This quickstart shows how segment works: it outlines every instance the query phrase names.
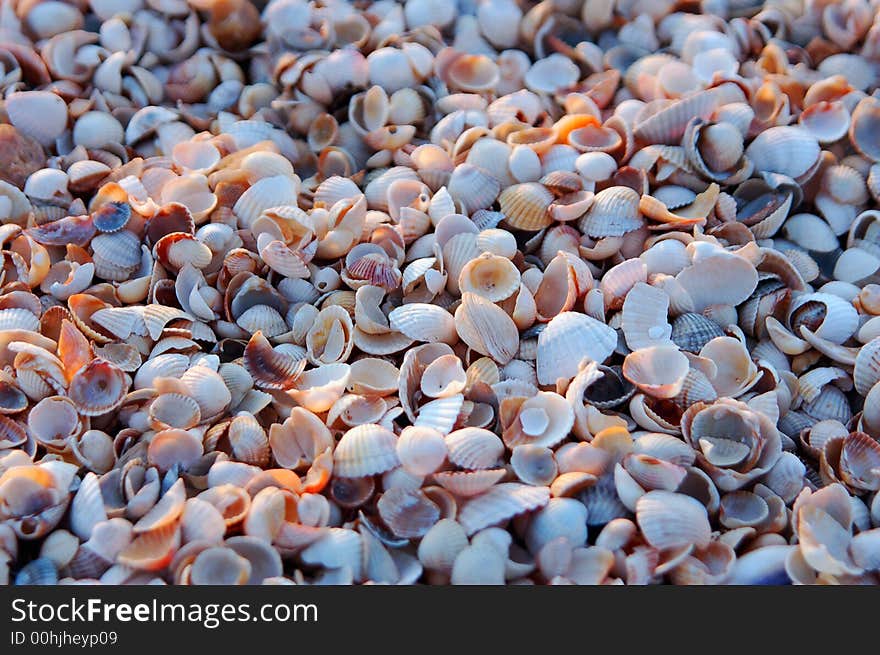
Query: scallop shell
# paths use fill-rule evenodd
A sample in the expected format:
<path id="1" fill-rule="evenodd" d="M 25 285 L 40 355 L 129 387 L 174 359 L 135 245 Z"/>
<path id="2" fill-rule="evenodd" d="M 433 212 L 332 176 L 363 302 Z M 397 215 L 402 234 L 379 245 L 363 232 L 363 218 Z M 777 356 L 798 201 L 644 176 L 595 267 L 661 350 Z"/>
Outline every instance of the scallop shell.
<path id="1" fill-rule="evenodd" d="M 68 119 L 68 111 L 63 99 L 57 94 L 47 91 L 26 91 L 10 94 L 5 103 L 7 113 L 12 124 L 21 132 L 35 139 L 44 145 L 49 145 L 66 130 Z"/>
<path id="2" fill-rule="evenodd" d="M 636 521 L 648 543 L 657 548 L 662 549 L 693 545 L 703 547 L 709 543 L 711 532 L 705 508 L 696 500 L 686 495 L 667 491 L 658 490 L 648 492 L 637 501 L 636 510 Z"/>
<path id="3" fill-rule="evenodd" d="M 514 357 L 519 346 L 519 332 L 514 322 L 503 310 L 482 297 L 475 294 L 465 292 L 462 296 L 462 301 L 455 313 L 455 328 L 460 338 L 474 350 L 482 354 L 492 357 L 496 362 L 504 364 Z"/>
<path id="4" fill-rule="evenodd" d="M 432 343 L 437 342 L 452 344 L 457 342 L 455 320 L 451 314 L 440 306 L 424 303 L 409 303 L 391 311 L 388 316 L 391 328 L 403 334 L 412 340 Z"/>
<path id="5" fill-rule="evenodd" d="M 876 133 L 878 116 L 880 112 L 880 105 L 875 98 L 866 97 L 861 100 L 852 112 L 849 130 L 850 141 L 862 154 L 874 161 L 880 160 L 880 148 L 877 147 L 876 142 L 871 136 Z"/>
<path id="6" fill-rule="evenodd" d="M 577 222 L 578 228 L 584 233 L 596 238 L 615 236 L 620 236 L 638 229 L 644 224 L 639 212 L 639 194 L 629 187 L 621 186 L 610 186 L 596 194 L 588 212 Z"/>
<path id="7" fill-rule="evenodd" d="M 480 428 L 463 428 L 447 434 L 446 443 L 449 461 L 465 469 L 489 469 L 497 463 L 504 451 L 504 445 L 496 435 L 488 430 Z"/>
<path id="8" fill-rule="evenodd" d="M 506 187 L 498 197 L 501 210 L 505 217 L 506 222 L 516 229 L 533 232 L 548 226 L 552 221 L 548 211 L 553 200 L 553 195 L 546 187 L 537 183 L 526 183 Z"/>
<path id="9" fill-rule="evenodd" d="M 353 427 L 343 435 L 334 452 L 334 472 L 341 477 L 360 477 L 384 472 L 401 465 L 396 453 L 397 437 L 387 429 L 375 424 L 367 424 Z"/>
<path id="10" fill-rule="evenodd" d="M 534 487 L 517 483 L 502 483 L 494 486 L 485 493 L 470 500 L 464 504 L 460 511 L 458 519 L 467 534 L 471 535 L 484 528 L 514 517 L 518 514 L 540 508 L 549 502 L 549 489 L 542 487 Z"/>
<path id="11" fill-rule="evenodd" d="M 801 128 L 786 126 L 770 128 L 760 133 L 746 149 L 745 154 L 754 164 L 757 171 L 782 174 L 792 178 L 798 178 L 808 173 L 818 160 L 820 151 L 817 141 L 810 133 Z"/>
<path id="12" fill-rule="evenodd" d="M 610 356 L 617 344 L 617 336 L 613 329 L 588 316 L 572 312 L 563 312 L 552 319 L 538 336 L 537 371 L 538 379 L 541 384 L 555 384 L 558 378 L 570 379 L 577 374 L 580 363 L 585 357 L 600 363 Z"/>

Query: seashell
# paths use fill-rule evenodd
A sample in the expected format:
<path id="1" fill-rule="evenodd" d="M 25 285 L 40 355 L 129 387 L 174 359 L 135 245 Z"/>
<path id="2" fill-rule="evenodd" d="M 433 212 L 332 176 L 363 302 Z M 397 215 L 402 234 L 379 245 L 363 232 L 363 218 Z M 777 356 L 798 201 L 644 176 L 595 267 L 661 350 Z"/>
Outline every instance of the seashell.
<path id="1" fill-rule="evenodd" d="M 807 131 L 799 128 L 787 126 L 779 126 L 770 128 L 760 133 L 746 149 L 745 154 L 754 164 L 758 171 L 782 174 L 792 178 L 798 178 L 809 172 L 819 157 L 819 147 L 814 137 Z"/>
<path id="2" fill-rule="evenodd" d="M 468 547 L 468 540 L 464 530 L 458 522 L 453 519 L 440 519 L 427 531 L 419 542 L 418 551 L 418 559 L 427 570 L 450 574 L 459 553 Z"/>
<path id="3" fill-rule="evenodd" d="M 68 396 L 76 405 L 80 414 L 87 416 L 99 416 L 108 412 L 117 407 L 122 403 L 130 382 L 123 371 L 111 363 L 100 360 L 94 360 L 83 368 L 71 382 L 68 392 Z"/>
<path id="4" fill-rule="evenodd" d="M 662 143 L 675 145 L 681 140 L 689 120 L 695 116 L 707 120 L 718 107 L 725 104 L 742 101 L 742 93 L 737 87 L 728 83 L 694 94 L 682 99 L 653 107 L 649 105 L 636 118 L 634 134 L 638 140 L 647 143 Z"/>
<path id="5" fill-rule="evenodd" d="M 472 293 L 480 296 L 491 302 L 499 302 L 509 297 L 520 288 L 520 273 L 508 258 L 484 252 L 483 254 L 467 263 L 462 269 L 459 278 L 459 287 L 463 293 Z M 479 236 L 476 244 L 480 244 Z"/>
<path id="6" fill-rule="evenodd" d="M 362 555 L 362 538 L 356 531 L 340 528 L 328 528 L 317 540 L 310 544 L 300 553 L 300 557 L 304 563 L 311 565 L 318 565 L 328 568 L 337 568 L 346 567 L 351 570 L 352 576 L 356 579 L 360 578 Z"/>
<path id="7" fill-rule="evenodd" d="M 461 550 L 456 557 L 452 569 L 450 578 L 453 585 L 499 585 L 504 583 L 504 570 L 505 564 L 503 555 L 493 546 L 486 544 L 468 546 Z"/>
<path id="8" fill-rule="evenodd" d="M 558 53 L 554 53 L 547 57 L 536 61 L 526 73 L 524 77 L 524 83 L 532 91 L 536 93 L 552 94 L 560 88 L 573 85 L 578 80 L 580 73 L 571 60 Z"/>
<path id="9" fill-rule="evenodd" d="M 299 189 L 299 184 L 297 176 L 288 176 L 280 175 L 262 178 L 246 190 L 238 199 L 233 207 L 233 211 L 238 218 L 242 227 L 247 228 L 258 218 L 263 211 L 279 206 L 290 205 L 296 206 Z"/>
<path id="10" fill-rule="evenodd" d="M 420 383 L 420 389 L 425 396 L 432 398 L 445 398 L 462 392 L 466 386 L 467 378 L 459 359 L 453 355 L 444 355 L 432 361 L 424 370 Z"/>
<path id="11" fill-rule="evenodd" d="M 835 142 L 847 134 L 850 126 L 850 115 L 843 103 L 836 101 L 832 102 L 820 101 L 805 108 L 799 118 L 799 125 L 810 133 L 819 143 L 826 144 Z"/>
<path id="12" fill-rule="evenodd" d="M 384 492 L 377 502 L 377 509 L 382 520 L 395 536 L 403 538 L 416 538 L 424 536 L 427 532 L 440 518 L 439 507 L 434 503 L 420 490 L 407 490 L 395 487 Z"/>
<path id="13" fill-rule="evenodd" d="M 7 113 L 12 124 L 22 133 L 33 138 L 44 145 L 50 145 L 63 133 L 67 126 L 68 111 L 63 99 L 54 93 L 47 91 L 25 91 L 10 94 L 5 103 Z"/>
<path id="14" fill-rule="evenodd" d="M 873 161 L 877 161 L 880 153 L 870 135 L 874 133 L 878 112 L 878 103 L 871 98 L 863 98 L 852 112 L 849 130 L 850 141 L 858 151 Z"/>
<path id="15" fill-rule="evenodd" d="M 447 452 L 447 447 L 442 434 L 430 428 L 411 427 L 404 428 L 398 440 L 396 447 L 398 458 L 405 469 L 415 475 L 428 475 L 436 471 L 444 463 Z"/>
<path id="16" fill-rule="evenodd" d="M 639 213 L 639 194 L 628 187 L 620 186 L 610 186 L 596 194 L 589 210 L 577 223 L 579 229 L 584 233 L 595 238 L 614 236 L 620 236 L 638 229 L 645 223 Z"/>
<path id="17" fill-rule="evenodd" d="M 192 366 L 180 378 L 187 386 L 190 395 L 199 405 L 202 420 L 204 421 L 216 416 L 227 408 L 231 401 L 231 395 L 221 376 L 211 369 L 205 366 Z"/>
<path id="18" fill-rule="evenodd" d="M 536 512 L 529 522 L 525 537 L 529 551 L 537 553 L 545 548 L 549 544 L 561 539 L 567 540 L 570 546 L 581 547 L 586 543 L 587 531 L 586 521 L 587 515 L 585 506 L 574 499 L 551 498 L 548 504 Z"/>
<path id="19" fill-rule="evenodd" d="M 548 211 L 553 200 L 553 195 L 546 187 L 537 183 L 526 183 L 510 186 L 503 190 L 498 197 L 498 201 L 506 222 L 514 228 L 530 232 L 537 231 L 550 225 L 552 221 Z"/>
<path id="20" fill-rule="evenodd" d="M 558 472 L 557 464 L 553 457 L 553 452 L 548 448 L 532 444 L 524 444 L 513 447 L 511 457 L 511 465 L 518 478 L 524 483 L 539 486 L 549 486 L 557 476 Z"/>
<path id="21" fill-rule="evenodd" d="M 449 433 L 446 437 L 446 443 L 449 461 L 462 468 L 472 470 L 489 469 L 495 465 L 504 451 L 504 446 L 500 439 L 493 433 L 485 429 L 468 427 Z"/>
<path id="22" fill-rule="evenodd" d="M 667 321 L 669 302 L 668 296 L 660 290 L 640 282 L 634 285 L 627 294 L 623 304 L 622 321 L 622 328 L 628 346 L 633 350 L 637 350 L 657 345 L 671 345 L 671 338 L 673 334 L 673 328 Z"/>
<path id="23" fill-rule="evenodd" d="M 118 143 L 122 142 L 124 135 L 122 126 L 112 115 L 97 111 L 83 113 L 76 121 L 73 128 L 73 141 L 75 145 L 91 149 L 98 149 L 110 143 Z"/>
<path id="24" fill-rule="evenodd" d="M 623 366 L 623 375 L 638 388 L 650 395 L 657 398 L 670 398 L 676 396 L 681 390 L 689 368 L 688 359 L 678 349 L 668 346 L 653 346 L 632 352 L 625 358 Z"/>
<path id="25" fill-rule="evenodd" d="M 636 510 L 636 520 L 638 525 L 649 544 L 656 548 L 663 549 L 694 545 L 702 548 L 709 543 L 711 531 L 705 509 L 700 503 L 688 496 L 667 491 L 659 490 L 648 492 L 637 501 Z"/>
<path id="26" fill-rule="evenodd" d="M 199 438 L 187 431 L 178 429 L 167 429 L 157 433 L 151 441 L 148 448 L 147 454 L 149 462 L 160 470 L 165 471 L 177 466 L 187 467 L 195 462 L 203 453 L 203 447 Z"/>
<path id="27" fill-rule="evenodd" d="M 697 355 L 707 343 L 718 337 L 724 336 L 724 332 L 717 323 L 706 318 L 700 314 L 690 313 L 684 313 L 673 319 L 672 326 L 671 339 L 681 349 Z"/>
<path id="28" fill-rule="evenodd" d="M 451 314 L 442 308 L 435 305 L 424 303 L 410 303 L 397 308 L 391 311 L 388 316 L 390 327 L 415 341 L 453 343 L 457 342 L 455 321 Z"/>
<path id="29" fill-rule="evenodd" d="M 857 313 L 854 307 L 849 303 L 836 296 L 828 294 L 817 293 L 802 295 L 794 300 L 790 309 L 788 321 L 794 331 L 799 334 L 801 327 L 806 327 L 818 337 L 838 344 L 850 337 L 857 328 Z"/>
<path id="30" fill-rule="evenodd" d="M 30 411 L 27 418 L 28 431 L 39 444 L 51 450 L 59 451 L 68 448 L 68 439 L 79 433 L 82 427 L 77 411 L 77 406 L 67 398 L 60 396 L 54 396 L 41 399 Z"/>
<path id="31" fill-rule="evenodd" d="M 315 365 L 329 365 L 343 362 L 349 357 L 354 345 L 352 337 L 353 325 L 349 313 L 340 306 L 332 305 L 321 309 L 306 337 L 306 344 L 309 360 Z"/>
<path id="32" fill-rule="evenodd" d="M 505 364 L 513 358 L 519 346 L 519 333 L 514 322 L 504 311 L 481 296 L 471 293 L 463 292 L 462 301 L 455 313 L 455 328 L 460 338 L 471 348 L 480 353 L 491 357 L 498 363 Z"/>
<path id="33" fill-rule="evenodd" d="M 712 304 L 727 304 L 736 306 L 749 297 L 757 285 L 757 272 L 745 259 L 736 255 L 723 255 L 719 253 L 713 253 L 707 257 L 699 259 L 676 275 L 676 279 L 688 293 L 693 303 L 694 311 L 699 312 Z M 712 274 L 707 274 L 711 266 Z M 722 277 L 725 282 L 720 284 Z"/>
<path id="34" fill-rule="evenodd" d="M 851 487 L 862 490 L 877 490 L 880 486 L 880 477 L 877 473 L 878 464 L 880 464 L 880 446 L 877 441 L 860 432 L 850 433 L 844 440 L 840 456 L 839 471 L 842 480 Z"/>
<path id="35" fill-rule="evenodd" d="M 801 508 L 798 513 L 798 533 L 801 554 L 806 562 L 818 572 L 839 575 L 848 573 L 857 574 L 860 570 L 852 560 L 847 550 L 852 536 L 837 522 L 833 516 L 818 506 L 809 505 Z"/>
<path id="36" fill-rule="evenodd" d="M 617 342 L 617 335 L 611 328 L 588 316 L 571 312 L 562 312 L 553 318 L 539 335 L 538 340 L 537 370 L 538 380 L 541 384 L 554 384 L 558 378 L 570 379 L 577 374 L 580 362 L 585 357 L 600 364 L 612 354 Z"/>
<path id="37" fill-rule="evenodd" d="M 371 424 L 364 424 L 350 429 L 343 435 L 334 452 L 334 472 L 341 477 L 360 477 L 384 472 L 400 465 L 396 452 L 396 445 L 397 439 L 394 434 L 379 425 Z"/>
<path id="38" fill-rule="evenodd" d="M 459 513 L 458 520 L 467 534 L 471 535 L 484 528 L 506 520 L 524 512 L 540 508 L 549 502 L 549 490 L 544 487 L 534 487 L 517 483 L 502 483 L 494 486 L 485 493 L 466 502 Z"/>
<path id="39" fill-rule="evenodd" d="M 559 395 L 551 392 L 538 392 L 534 397 L 524 401 L 515 409 L 515 419 L 509 421 L 505 421 L 506 408 L 516 403 L 517 399 L 510 399 L 501 403 L 502 421 L 505 425 L 503 436 L 505 442 L 510 448 L 522 444 L 534 444 L 548 447 L 553 446 L 566 437 L 574 424 L 574 413 L 567 401 Z"/>
<path id="40" fill-rule="evenodd" d="M 446 77 L 451 86 L 464 92 L 483 92 L 491 90 L 498 84 L 500 77 L 498 66 L 489 58 L 484 55 L 461 55 L 456 58 L 446 70 Z"/>

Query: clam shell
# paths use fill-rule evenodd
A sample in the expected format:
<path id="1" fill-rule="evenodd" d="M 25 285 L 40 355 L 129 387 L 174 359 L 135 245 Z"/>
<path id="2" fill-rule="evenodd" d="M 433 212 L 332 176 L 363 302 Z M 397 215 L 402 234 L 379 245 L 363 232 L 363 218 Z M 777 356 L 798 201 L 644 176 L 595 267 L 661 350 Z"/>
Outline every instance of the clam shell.
<path id="1" fill-rule="evenodd" d="M 656 548 L 663 549 L 694 545 L 702 548 L 709 543 L 711 532 L 705 508 L 696 500 L 686 495 L 667 491 L 658 490 L 648 492 L 636 502 L 636 521 L 648 543 Z"/>
<path id="2" fill-rule="evenodd" d="M 470 500 L 464 504 L 460 511 L 458 520 L 467 534 L 471 535 L 484 528 L 506 520 L 524 512 L 540 508 L 549 502 L 549 489 L 542 487 L 534 487 L 517 483 L 502 483 L 494 486 L 485 493 Z"/>
<path id="3" fill-rule="evenodd" d="M 792 178 L 797 178 L 809 172 L 819 157 L 820 149 L 816 140 L 808 131 L 796 127 L 780 126 L 770 128 L 760 133 L 746 149 L 745 154 L 754 164 L 758 171 L 782 174 Z"/>
<path id="4" fill-rule="evenodd" d="M 554 384 L 558 378 L 570 379 L 577 374 L 581 360 L 586 357 L 593 361 L 602 362 L 610 356 L 617 344 L 617 336 L 613 329 L 588 316 L 571 312 L 563 312 L 552 319 L 538 336 L 537 373 L 540 384 Z"/>
<path id="5" fill-rule="evenodd" d="M 615 236 L 620 236 L 638 229 L 644 224 L 639 212 L 639 194 L 629 187 L 621 186 L 611 186 L 597 193 L 589 210 L 582 218 L 577 221 L 578 228 L 584 233 L 596 238 Z"/>
<path id="6" fill-rule="evenodd" d="M 403 538 L 416 538 L 424 536 L 427 532 L 440 518 L 440 511 L 438 506 L 434 503 L 420 490 L 406 490 L 396 487 L 387 490 L 379 499 L 377 507 L 380 516 L 385 524 L 395 536 Z"/>
<path id="7" fill-rule="evenodd" d="M 461 271 L 459 278 L 459 287 L 462 293 L 473 293 L 493 302 L 499 302 L 509 297 L 520 288 L 520 274 L 512 262 L 506 257 L 485 253 L 467 263 Z M 477 239 L 477 246 L 481 244 L 480 234 Z"/>
<path id="8" fill-rule="evenodd" d="M 337 445 L 333 455 L 335 473 L 342 477 L 360 477 L 384 472 L 401 465 L 396 453 L 397 437 L 387 429 L 375 424 L 365 424 L 353 428 L 347 431 Z"/>
<path id="9" fill-rule="evenodd" d="M 47 91 L 26 91 L 10 94 L 5 103 L 7 113 L 12 124 L 21 132 L 35 139 L 43 145 L 49 145 L 66 130 L 68 119 L 68 111 L 63 99 L 57 94 Z"/>
<path id="10" fill-rule="evenodd" d="M 496 362 L 504 364 L 514 357 L 519 346 L 519 332 L 514 322 L 502 309 L 480 296 L 466 292 L 462 296 L 462 301 L 456 311 L 454 324 L 459 337 L 475 351 L 493 358 Z"/>
<path id="11" fill-rule="evenodd" d="M 671 345 L 671 338 L 673 334 L 673 328 L 667 321 L 669 306 L 669 298 L 664 292 L 639 281 L 627 294 L 623 304 L 622 321 L 621 325 L 628 347 L 633 350 L 637 350 L 657 345 Z"/>
<path id="12" fill-rule="evenodd" d="M 552 221 L 548 211 L 553 200 L 553 194 L 543 185 L 536 183 L 526 183 L 506 187 L 498 197 L 501 210 L 505 217 L 506 222 L 516 229 L 533 232 L 548 226 Z"/>
<path id="13" fill-rule="evenodd" d="M 403 334 L 412 340 L 432 343 L 437 342 L 452 344 L 457 341 L 455 320 L 451 314 L 440 306 L 424 303 L 409 303 L 391 311 L 388 316 L 391 328 Z"/>
<path id="14" fill-rule="evenodd" d="M 880 116 L 880 105 L 874 98 L 866 97 L 861 100 L 852 112 L 849 130 L 850 140 L 859 152 L 874 161 L 880 160 L 880 151 L 871 135 L 876 132 L 878 116 Z"/>
<path id="15" fill-rule="evenodd" d="M 418 546 L 418 559 L 426 569 L 450 574 L 458 554 L 468 546 L 468 539 L 464 530 L 458 522 L 453 519 L 440 519 L 425 533 Z"/>

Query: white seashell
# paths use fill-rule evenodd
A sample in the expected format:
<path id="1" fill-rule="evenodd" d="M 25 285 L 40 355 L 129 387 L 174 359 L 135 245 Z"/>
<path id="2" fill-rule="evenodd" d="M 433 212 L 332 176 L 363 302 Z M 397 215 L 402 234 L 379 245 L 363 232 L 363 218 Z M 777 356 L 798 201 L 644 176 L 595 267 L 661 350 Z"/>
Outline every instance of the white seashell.
<path id="1" fill-rule="evenodd" d="M 346 432 L 338 443 L 334 452 L 334 472 L 341 477 L 360 477 L 384 472 L 401 465 L 396 453 L 397 436 L 386 429 L 374 424 L 365 424 L 352 428 Z"/>
<path id="2" fill-rule="evenodd" d="M 11 122 L 17 129 L 44 145 L 49 145 L 64 132 L 67 126 L 68 116 L 68 110 L 64 101 L 60 96 L 48 91 L 24 91 L 10 94 L 5 101 L 5 108 Z"/>
<path id="3" fill-rule="evenodd" d="M 513 517 L 524 512 L 540 508 L 548 503 L 550 498 L 548 489 L 544 487 L 536 487 L 515 483 L 503 483 L 494 486 L 489 491 L 466 502 L 460 511 L 458 519 L 467 534 L 473 534 L 482 529 Z"/>
<path id="4" fill-rule="evenodd" d="M 388 316 L 391 328 L 405 335 L 412 340 L 431 343 L 438 342 L 453 344 L 457 341 L 455 320 L 449 312 L 436 305 L 424 303 L 410 303 L 402 306 L 391 311 Z"/>
<path id="5" fill-rule="evenodd" d="M 808 172 L 819 158 L 820 150 L 815 137 L 805 130 L 798 127 L 780 126 L 770 128 L 760 133 L 747 148 L 745 154 L 754 164 L 758 171 L 783 174 L 796 179 Z"/>
<path id="6" fill-rule="evenodd" d="M 655 548 L 664 549 L 693 545 L 701 548 L 709 543 L 711 532 L 705 507 L 694 499 L 686 495 L 665 491 L 650 491 L 638 500 L 636 506 L 636 520 L 646 540 Z"/>
<path id="7" fill-rule="evenodd" d="M 563 312 L 552 319 L 538 336 L 537 371 L 538 379 L 541 384 L 555 384 L 558 378 L 571 379 L 577 374 L 581 362 L 585 357 L 601 364 L 612 354 L 617 343 L 617 336 L 612 328 L 588 316 L 572 312 Z"/>
<path id="8" fill-rule="evenodd" d="M 114 117 L 106 113 L 97 111 L 90 111 L 79 117 L 73 127 L 73 144 L 92 149 L 102 148 L 108 144 L 122 143 L 124 135 L 122 126 Z"/>

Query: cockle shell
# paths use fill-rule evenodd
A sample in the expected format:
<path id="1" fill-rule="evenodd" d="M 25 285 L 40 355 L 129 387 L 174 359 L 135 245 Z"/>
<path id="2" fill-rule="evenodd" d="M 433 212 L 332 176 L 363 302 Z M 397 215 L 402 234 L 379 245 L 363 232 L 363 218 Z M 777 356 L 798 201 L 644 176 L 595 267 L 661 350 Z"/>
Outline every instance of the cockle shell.
<path id="1" fill-rule="evenodd" d="M 384 472 L 398 466 L 400 462 L 396 454 L 396 447 L 397 437 L 385 428 L 374 424 L 366 424 L 349 429 L 334 449 L 334 472 L 341 477 L 360 477 Z"/>
<path id="2" fill-rule="evenodd" d="M 541 384 L 554 384 L 558 378 L 570 379 L 577 374 L 580 362 L 585 357 L 599 363 L 604 362 L 612 353 L 617 342 L 616 333 L 609 327 L 590 317 L 572 312 L 563 312 L 552 319 L 538 336 L 537 369 L 538 379 Z"/>
<path id="3" fill-rule="evenodd" d="M 476 351 L 491 357 L 501 364 L 507 363 L 515 355 L 519 345 L 519 333 L 514 322 L 504 311 L 481 296 L 466 292 L 462 296 L 462 301 L 455 313 L 455 328 L 460 338 Z"/>

